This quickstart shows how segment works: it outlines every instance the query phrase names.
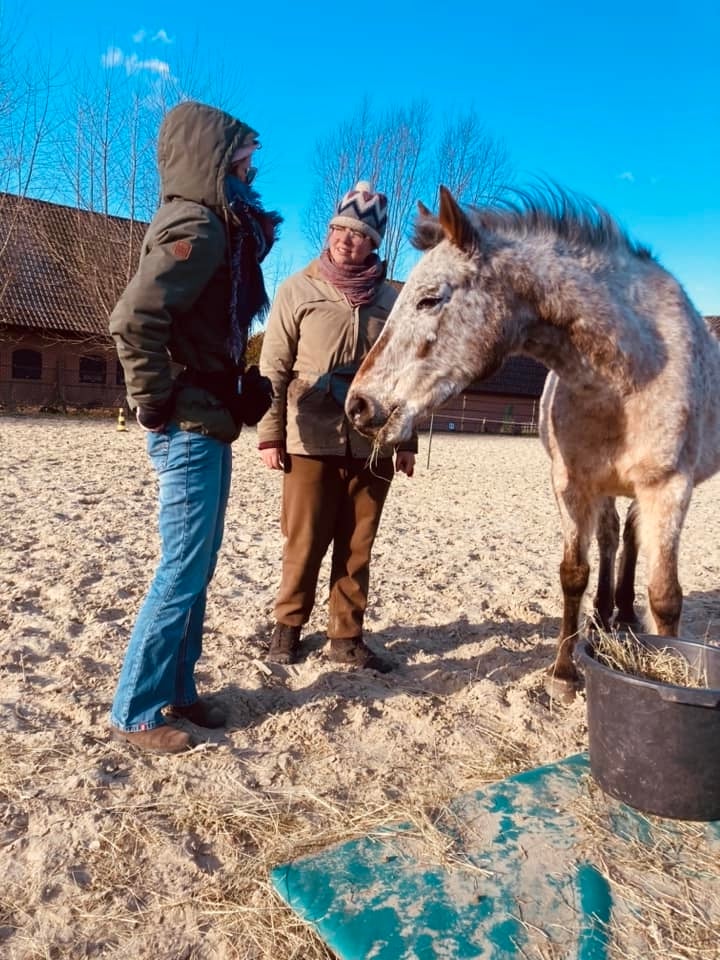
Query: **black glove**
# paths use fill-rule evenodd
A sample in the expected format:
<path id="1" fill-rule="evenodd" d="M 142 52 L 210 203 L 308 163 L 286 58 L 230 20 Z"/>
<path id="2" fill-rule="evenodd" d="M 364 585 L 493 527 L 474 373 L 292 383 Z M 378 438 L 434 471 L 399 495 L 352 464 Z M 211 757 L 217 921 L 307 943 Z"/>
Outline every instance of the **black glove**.
<path id="1" fill-rule="evenodd" d="M 260 374 L 259 367 L 252 365 L 243 372 L 241 380 L 241 391 L 239 395 L 239 419 L 248 426 L 252 426 L 258 423 L 269 409 L 272 403 L 273 395 L 272 383 L 268 378 Z"/>
<path id="2" fill-rule="evenodd" d="M 167 425 L 170 419 L 175 399 L 171 396 L 162 406 L 156 407 L 138 406 L 136 409 L 136 419 L 139 425 L 145 430 L 151 432 L 162 432 Z"/>

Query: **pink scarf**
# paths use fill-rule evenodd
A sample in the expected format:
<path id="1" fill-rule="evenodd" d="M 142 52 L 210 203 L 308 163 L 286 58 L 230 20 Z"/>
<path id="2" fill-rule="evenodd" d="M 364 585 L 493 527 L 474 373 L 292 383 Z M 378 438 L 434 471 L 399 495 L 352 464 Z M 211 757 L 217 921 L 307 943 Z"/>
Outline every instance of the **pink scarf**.
<path id="1" fill-rule="evenodd" d="M 338 265 L 333 262 L 326 247 L 320 256 L 319 261 L 320 273 L 323 279 L 331 283 L 342 293 L 346 296 L 352 306 L 356 306 L 369 303 L 374 299 L 380 286 L 386 277 L 386 263 L 382 261 L 374 254 L 362 265 Z"/>

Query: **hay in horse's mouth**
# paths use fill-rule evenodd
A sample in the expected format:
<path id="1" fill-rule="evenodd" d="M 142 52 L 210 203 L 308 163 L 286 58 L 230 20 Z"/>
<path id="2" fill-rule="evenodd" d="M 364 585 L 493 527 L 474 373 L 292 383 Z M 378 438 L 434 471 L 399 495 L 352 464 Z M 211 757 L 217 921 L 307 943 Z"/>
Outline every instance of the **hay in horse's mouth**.
<path id="1" fill-rule="evenodd" d="M 412 432 L 413 418 L 406 416 L 407 407 L 403 404 L 397 404 L 390 409 L 384 424 L 377 429 L 375 436 L 376 441 L 381 445 L 396 444 L 410 438 Z"/>
<path id="2" fill-rule="evenodd" d="M 396 412 L 398 406 L 393 406 L 387 413 L 381 406 L 379 412 L 375 407 L 375 411 L 371 417 L 364 422 L 358 422 L 359 416 L 348 416 L 355 429 L 361 434 L 371 439 L 374 443 L 383 442 L 382 438 L 387 431 L 392 418 Z"/>

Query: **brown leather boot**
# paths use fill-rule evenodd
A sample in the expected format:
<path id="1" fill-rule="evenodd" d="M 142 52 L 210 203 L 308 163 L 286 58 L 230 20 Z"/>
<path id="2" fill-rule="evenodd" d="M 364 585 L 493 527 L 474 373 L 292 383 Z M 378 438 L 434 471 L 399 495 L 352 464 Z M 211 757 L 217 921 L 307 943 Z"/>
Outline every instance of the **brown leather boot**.
<path id="1" fill-rule="evenodd" d="M 137 749 L 158 754 L 177 754 L 186 750 L 192 745 L 188 734 L 174 727 L 166 725 L 162 725 L 152 729 L 133 732 L 127 732 L 111 726 L 111 739 L 120 742 L 125 742 Z"/>
<path id="2" fill-rule="evenodd" d="M 336 663 L 348 664 L 359 668 L 372 669 L 382 673 L 386 673 L 394 670 L 394 664 L 388 660 L 377 655 L 364 643 L 361 636 L 350 638 L 330 638 L 330 645 L 329 658 Z"/>
<path id="3" fill-rule="evenodd" d="M 213 705 L 201 698 L 189 705 L 184 706 L 172 705 L 167 709 L 167 715 L 172 718 L 181 718 L 186 719 L 198 726 L 209 729 L 217 729 L 225 726 L 227 718 L 224 710 L 218 706 Z"/>
<path id="4" fill-rule="evenodd" d="M 266 659 L 270 661 L 285 664 L 295 663 L 300 657 L 301 647 L 300 640 L 301 628 L 280 623 L 277 623 L 274 629 Z"/>

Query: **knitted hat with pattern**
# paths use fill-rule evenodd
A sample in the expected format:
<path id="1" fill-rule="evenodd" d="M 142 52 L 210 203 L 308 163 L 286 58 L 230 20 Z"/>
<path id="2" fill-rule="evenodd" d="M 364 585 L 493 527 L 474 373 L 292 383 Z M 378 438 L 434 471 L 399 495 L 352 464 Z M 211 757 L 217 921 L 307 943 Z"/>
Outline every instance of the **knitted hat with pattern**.
<path id="1" fill-rule="evenodd" d="M 385 232 L 387 221 L 387 198 L 383 193 L 373 192 L 372 185 L 366 181 L 359 181 L 355 186 L 343 196 L 336 207 L 336 211 L 330 222 L 330 226 L 342 226 L 361 232 L 371 239 L 375 247 L 379 247 Z"/>

